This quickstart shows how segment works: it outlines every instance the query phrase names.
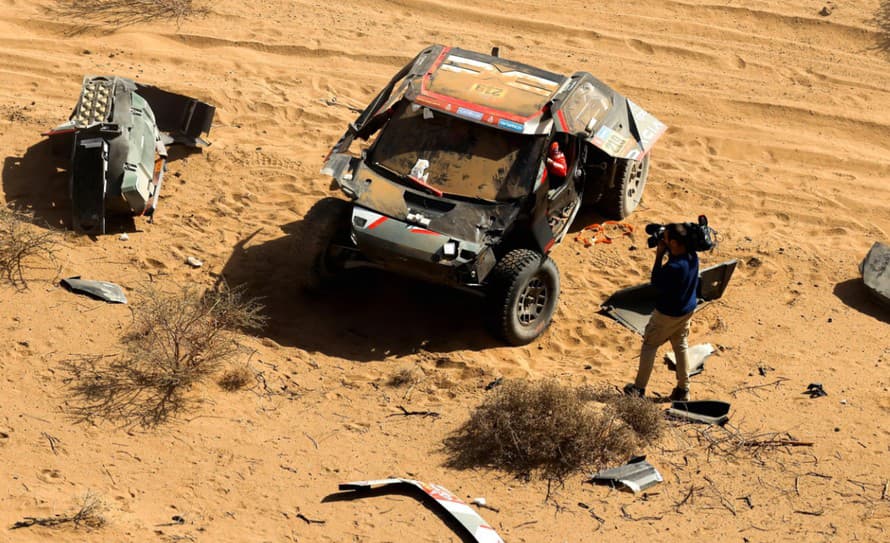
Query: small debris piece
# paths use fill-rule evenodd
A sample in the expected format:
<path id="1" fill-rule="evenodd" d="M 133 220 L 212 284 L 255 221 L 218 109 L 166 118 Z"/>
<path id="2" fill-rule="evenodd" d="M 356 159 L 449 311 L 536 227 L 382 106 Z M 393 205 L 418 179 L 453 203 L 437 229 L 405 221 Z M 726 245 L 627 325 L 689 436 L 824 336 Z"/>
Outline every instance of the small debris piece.
<path id="1" fill-rule="evenodd" d="M 881 302 L 890 308 L 890 246 L 879 242 L 875 242 L 860 265 L 860 270 L 863 282 L 871 293 Z"/>
<path id="2" fill-rule="evenodd" d="M 494 380 L 490 382 L 485 386 L 485 390 L 487 391 L 491 390 L 497 386 L 501 385 L 503 382 L 503 377 L 499 377 Z"/>
<path id="3" fill-rule="evenodd" d="M 714 348 L 710 343 L 692 346 L 687 351 L 687 359 L 688 365 L 687 369 L 689 378 L 703 372 L 705 360 L 714 352 Z M 675 371 L 676 367 L 676 354 L 671 350 L 665 356 L 665 363 L 670 371 Z"/>
<path id="4" fill-rule="evenodd" d="M 123 233 L 119 236 L 119 240 L 121 241 L 125 241 L 129 240 L 129 237 L 127 233 Z"/>
<path id="5" fill-rule="evenodd" d="M 61 284 L 70 291 L 77 293 L 86 294 L 92 297 L 112 303 L 117 303 L 126 304 L 127 300 L 124 292 L 120 286 L 113 283 L 103 281 L 85 280 L 80 279 L 80 276 L 66 278 L 61 280 Z"/>
<path id="6" fill-rule="evenodd" d="M 664 480 L 661 474 L 650 464 L 645 460 L 646 456 L 634 457 L 625 465 L 600 471 L 591 475 L 587 482 L 594 484 L 608 484 L 614 487 L 616 483 L 620 483 L 635 493 L 638 493 Z"/>
<path id="7" fill-rule="evenodd" d="M 472 539 L 478 543 L 505 543 L 488 523 L 464 502 L 442 486 L 409 479 L 392 478 L 390 479 L 363 481 L 339 484 L 339 488 L 342 492 L 348 490 L 367 493 L 390 486 L 407 486 L 421 491 L 425 497 L 432 498 L 442 508 L 453 517 Z"/>
<path id="8" fill-rule="evenodd" d="M 487 500 L 483 497 L 477 497 L 472 500 L 471 503 L 476 506 L 482 508 L 490 510 L 496 512 L 500 512 L 500 509 L 493 506 L 487 504 Z"/>
<path id="9" fill-rule="evenodd" d="M 823 6 L 821 10 L 819 11 L 819 15 L 825 17 L 829 16 L 832 12 L 831 8 L 827 6 Z"/>
<path id="10" fill-rule="evenodd" d="M 827 396 L 827 393 L 824 389 L 822 383 L 810 383 L 807 388 L 802 394 L 808 394 L 811 399 L 821 397 Z"/>
<path id="11" fill-rule="evenodd" d="M 727 402 L 712 400 L 699 400 L 697 401 L 675 401 L 671 403 L 671 408 L 666 411 L 667 415 L 673 418 L 694 422 L 712 425 L 724 425 L 729 419 L 728 415 L 731 405 Z"/>
<path id="12" fill-rule="evenodd" d="M 186 263 L 191 266 L 195 268 L 199 268 L 203 266 L 203 262 L 197 258 L 192 256 L 188 256 L 186 260 Z"/>

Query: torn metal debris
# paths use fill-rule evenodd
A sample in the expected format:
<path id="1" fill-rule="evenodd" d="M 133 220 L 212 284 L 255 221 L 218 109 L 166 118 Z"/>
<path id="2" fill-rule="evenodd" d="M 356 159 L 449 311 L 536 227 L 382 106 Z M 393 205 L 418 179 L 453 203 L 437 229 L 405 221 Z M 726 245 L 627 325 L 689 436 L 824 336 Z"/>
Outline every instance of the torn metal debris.
<path id="1" fill-rule="evenodd" d="M 92 297 L 112 303 L 126 304 L 127 300 L 123 289 L 118 285 L 110 282 L 90 280 L 83 280 L 78 276 L 66 278 L 61 280 L 61 284 L 69 290 L 78 293 L 86 294 Z"/>
<path id="2" fill-rule="evenodd" d="M 688 362 L 687 372 L 689 377 L 695 376 L 703 372 L 705 360 L 714 352 L 713 345 L 709 344 L 701 344 L 690 347 L 687 351 L 687 364 Z M 665 355 L 665 363 L 670 371 L 675 371 L 676 367 L 676 355 L 672 350 Z"/>
<path id="3" fill-rule="evenodd" d="M 602 304 L 602 312 L 638 334 L 642 335 L 654 309 L 658 293 L 656 288 L 649 283 L 627 288 L 617 291 Z M 700 272 L 700 276 L 697 311 L 712 301 L 721 298 L 737 265 L 735 259 L 705 269 Z"/>
<path id="4" fill-rule="evenodd" d="M 89 233 L 104 234 L 107 214 L 152 215 L 156 208 L 166 167 L 168 145 L 178 143 L 198 148 L 209 144 L 200 135 L 209 132 L 215 112 L 214 107 L 195 99 L 137 83 L 129 79 L 110 76 L 86 76 L 83 80 L 80 96 L 69 120 L 44 134 L 54 139 L 54 148 L 68 152 L 71 158 L 69 188 L 72 203 L 74 228 Z"/>
<path id="5" fill-rule="evenodd" d="M 663 478 L 656 468 L 647 462 L 643 456 L 633 458 L 625 465 L 600 471 L 590 476 L 587 482 L 595 484 L 607 484 L 613 486 L 620 484 L 637 493 L 663 481 Z"/>
<path id="6" fill-rule="evenodd" d="M 824 389 L 822 383 L 810 383 L 807 387 L 806 391 L 802 392 L 802 394 L 807 394 L 811 399 L 821 397 L 827 396 L 828 394 Z"/>
<path id="7" fill-rule="evenodd" d="M 724 425 L 729 419 L 728 414 L 732 405 L 726 402 L 713 400 L 700 400 L 696 401 L 674 401 L 666 412 L 669 417 L 687 421 L 712 425 Z"/>
<path id="8" fill-rule="evenodd" d="M 395 478 L 375 480 L 344 483 L 339 485 L 340 490 L 351 490 L 359 492 L 368 492 L 388 487 L 403 487 L 420 490 L 426 498 L 434 500 L 436 504 L 446 511 L 466 532 L 475 541 L 479 543 L 504 543 L 499 535 L 468 505 L 442 486 L 409 479 Z"/>
<path id="9" fill-rule="evenodd" d="M 863 282 L 873 295 L 885 304 L 890 305 L 890 246 L 879 242 L 875 242 L 860 266 Z"/>

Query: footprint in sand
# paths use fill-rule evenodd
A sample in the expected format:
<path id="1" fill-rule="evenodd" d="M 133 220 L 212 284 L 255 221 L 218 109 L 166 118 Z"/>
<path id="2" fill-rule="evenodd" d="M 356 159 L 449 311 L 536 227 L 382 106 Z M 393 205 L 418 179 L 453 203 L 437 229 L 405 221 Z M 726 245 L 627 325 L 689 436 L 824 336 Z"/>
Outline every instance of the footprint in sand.
<path id="1" fill-rule="evenodd" d="M 38 473 L 37 478 L 42 481 L 46 483 L 53 484 L 58 484 L 63 483 L 64 479 L 62 475 L 58 470 L 52 469 L 43 469 Z"/>

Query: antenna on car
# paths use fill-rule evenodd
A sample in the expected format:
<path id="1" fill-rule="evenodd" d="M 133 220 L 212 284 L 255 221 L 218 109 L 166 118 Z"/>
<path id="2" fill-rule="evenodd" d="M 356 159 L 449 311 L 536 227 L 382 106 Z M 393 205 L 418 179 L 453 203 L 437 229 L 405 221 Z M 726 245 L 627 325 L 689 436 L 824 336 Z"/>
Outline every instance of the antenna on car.
<path id="1" fill-rule="evenodd" d="M 491 52 L 491 56 L 495 57 L 499 57 L 499 47 L 496 46 L 492 48 Z"/>

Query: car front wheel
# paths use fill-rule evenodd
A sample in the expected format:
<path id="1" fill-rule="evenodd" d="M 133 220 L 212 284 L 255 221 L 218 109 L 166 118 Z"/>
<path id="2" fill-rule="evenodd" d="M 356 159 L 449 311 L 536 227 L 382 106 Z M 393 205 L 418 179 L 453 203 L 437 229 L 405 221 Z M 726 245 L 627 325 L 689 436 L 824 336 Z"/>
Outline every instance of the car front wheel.
<path id="1" fill-rule="evenodd" d="M 546 330 L 550 323 L 558 301 L 560 283 L 558 269 L 554 261 L 535 251 L 527 249 L 516 249 L 506 254 L 497 264 L 491 275 L 489 298 L 492 324 L 496 332 L 503 340 L 512 345 L 523 345 L 532 342 Z"/>
<path id="2" fill-rule="evenodd" d="M 630 215 L 638 206 L 642 198 L 649 170 L 649 154 L 638 161 L 627 159 L 618 160 L 612 187 L 606 190 L 599 202 L 600 210 L 607 217 L 613 219 L 623 219 Z"/>

